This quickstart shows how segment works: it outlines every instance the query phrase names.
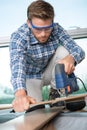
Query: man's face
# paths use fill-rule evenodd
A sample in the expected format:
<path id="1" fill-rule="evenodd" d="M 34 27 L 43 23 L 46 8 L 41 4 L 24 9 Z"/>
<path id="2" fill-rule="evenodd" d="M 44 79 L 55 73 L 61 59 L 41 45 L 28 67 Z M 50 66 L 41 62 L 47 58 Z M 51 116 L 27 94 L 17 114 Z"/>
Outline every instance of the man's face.
<path id="1" fill-rule="evenodd" d="M 48 19 L 49 20 L 44 20 L 37 18 L 33 18 L 32 21 L 28 21 L 27 24 L 28 22 L 29 29 L 30 27 L 32 31 L 37 40 L 41 43 L 45 43 L 48 39 L 52 31 L 53 27 L 53 25 L 52 20 Z"/>

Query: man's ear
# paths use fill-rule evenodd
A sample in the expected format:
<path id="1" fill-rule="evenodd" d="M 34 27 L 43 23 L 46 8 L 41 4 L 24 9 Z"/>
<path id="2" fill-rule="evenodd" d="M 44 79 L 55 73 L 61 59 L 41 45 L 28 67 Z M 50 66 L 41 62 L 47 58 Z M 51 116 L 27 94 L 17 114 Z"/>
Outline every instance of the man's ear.
<path id="1" fill-rule="evenodd" d="M 27 19 L 27 24 L 30 29 L 31 27 L 30 20 Z"/>

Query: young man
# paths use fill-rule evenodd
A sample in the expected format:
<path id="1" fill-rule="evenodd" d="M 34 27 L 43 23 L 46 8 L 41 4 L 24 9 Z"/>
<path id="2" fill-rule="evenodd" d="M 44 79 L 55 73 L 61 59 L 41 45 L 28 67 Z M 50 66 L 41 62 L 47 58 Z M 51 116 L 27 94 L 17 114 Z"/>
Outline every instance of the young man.
<path id="1" fill-rule="evenodd" d="M 15 98 L 13 102 L 13 106 L 14 110 L 19 112 L 27 110 L 29 107 L 29 105 L 34 103 L 37 101 L 41 100 L 41 87 L 45 84 L 50 84 L 50 83 L 52 79 L 52 71 L 55 65 L 55 63 L 60 63 L 64 64 L 65 68 L 65 72 L 68 74 L 72 73 L 75 69 L 75 65 L 79 63 L 84 59 L 85 55 L 84 51 L 77 45 L 67 33 L 58 23 L 54 23 L 54 10 L 52 6 L 47 2 L 42 0 L 38 0 L 31 3 L 27 10 L 27 23 L 23 24 L 18 30 L 11 35 L 10 51 L 10 55 L 11 75 L 12 75 L 11 80 L 14 90 L 15 94 Z"/>

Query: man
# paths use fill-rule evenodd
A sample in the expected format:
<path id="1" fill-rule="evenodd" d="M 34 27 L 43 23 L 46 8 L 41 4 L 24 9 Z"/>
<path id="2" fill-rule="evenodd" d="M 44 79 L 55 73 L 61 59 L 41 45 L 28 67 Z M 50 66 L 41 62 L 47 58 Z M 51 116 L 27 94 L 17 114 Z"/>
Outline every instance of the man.
<path id="1" fill-rule="evenodd" d="M 51 5 L 45 1 L 41 0 L 38 0 L 31 3 L 27 10 L 27 23 L 23 24 L 18 30 L 11 35 L 10 51 L 10 55 L 11 75 L 12 75 L 11 80 L 14 89 L 15 97 L 14 101 L 13 102 L 13 107 L 15 111 L 21 112 L 26 110 L 29 108 L 30 104 L 34 104 L 37 101 L 41 100 L 41 87 L 45 85 L 46 84 L 50 84 L 52 79 L 52 71 L 56 63 L 60 63 L 64 64 L 65 68 L 65 72 L 68 74 L 72 73 L 75 69 L 75 66 L 79 63 L 84 59 L 85 55 L 84 51 L 77 45 L 67 33 L 58 23 L 54 23 L 54 10 L 52 6 L 53 5 Z"/>

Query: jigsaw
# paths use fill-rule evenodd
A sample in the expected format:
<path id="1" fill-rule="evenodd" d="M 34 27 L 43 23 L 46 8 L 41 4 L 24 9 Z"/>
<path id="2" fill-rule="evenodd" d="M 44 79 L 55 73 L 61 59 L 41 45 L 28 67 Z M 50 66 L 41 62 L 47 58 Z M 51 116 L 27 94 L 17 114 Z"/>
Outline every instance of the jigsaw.
<path id="1" fill-rule="evenodd" d="M 52 100 L 57 98 L 66 97 L 68 97 L 71 93 L 72 95 L 74 91 L 75 92 L 79 90 L 79 87 L 77 83 L 77 79 L 74 73 L 72 73 L 69 75 L 66 74 L 64 68 L 64 64 L 56 64 L 55 67 L 55 72 L 54 70 L 55 74 L 55 79 L 54 84 L 55 84 L 54 86 L 50 84 L 51 85 L 43 86 L 42 89 L 42 97 L 43 101 Z M 75 111 L 73 110 L 78 110 L 79 108 L 83 108 L 85 105 L 85 101 L 81 101 L 77 102 L 71 103 L 66 103 L 66 107 L 70 110 Z M 56 105 L 61 106 L 65 105 L 64 102 L 60 102 Z"/>

